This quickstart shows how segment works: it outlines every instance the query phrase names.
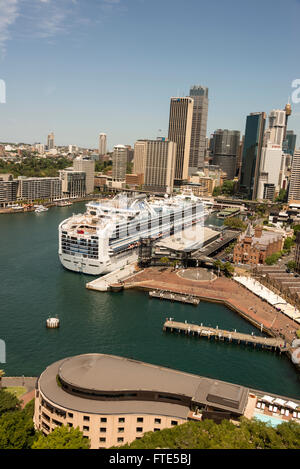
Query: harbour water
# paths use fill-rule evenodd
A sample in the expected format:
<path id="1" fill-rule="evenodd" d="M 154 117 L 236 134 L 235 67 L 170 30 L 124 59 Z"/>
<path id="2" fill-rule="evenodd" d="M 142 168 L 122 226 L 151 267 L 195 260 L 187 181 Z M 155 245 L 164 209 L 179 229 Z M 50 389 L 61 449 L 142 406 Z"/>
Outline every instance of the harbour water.
<path id="1" fill-rule="evenodd" d="M 77 354 L 93 352 L 115 354 L 252 387 L 300 399 L 300 385 L 299 376 L 287 357 L 239 346 L 163 333 L 162 328 L 166 317 L 172 317 L 177 321 L 221 327 L 225 329 L 258 334 L 257 330 L 236 314 L 223 306 L 202 302 L 196 306 L 150 299 L 146 293 L 134 291 L 114 293 L 100 293 L 87 290 L 84 285 L 92 278 L 64 270 L 57 257 L 58 241 L 58 223 L 72 214 L 84 211 L 84 204 L 75 204 L 70 207 L 51 208 L 47 213 L 30 213 L 0 216 L 1 241 L 0 246 L 0 337 L 6 344 L 6 364 L 0 364 L 8 376 L 37 376 L 49 364 L 61 358 Z M 60 329 L 46 329 L 46 318 L 58 315 L 60 322 Z M 211 216 L 207 225 L 216 220 Z"/>

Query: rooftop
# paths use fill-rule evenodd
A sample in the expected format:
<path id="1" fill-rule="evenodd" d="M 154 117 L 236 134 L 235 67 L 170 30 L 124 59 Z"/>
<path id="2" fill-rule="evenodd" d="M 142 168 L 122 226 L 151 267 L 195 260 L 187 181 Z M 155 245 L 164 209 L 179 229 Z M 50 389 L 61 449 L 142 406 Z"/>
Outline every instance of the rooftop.
<path id="1" fill-rule="evenodd" d="M 188 405 L 189 401 L 213 406 L 223 410 L 231 411 L 242 415 L 248 400 L 248 388 L 233 384 L 219 381 L 130 359 L 116 356 L 101 354 L 86 354 L 64 359 L 49 366 L 41 375 L 39 379 L 40 390 L 49 401 L 64 408 L 77 410 L 82 412 L 112 414 L 123 413 L 154 413 L 162 415 L 169 415 L 186 418 L 190 409 Z M 117 392 L 132 391 L 153 393 L 158 392 L 183 397 L 182 401 L 171 403 L 153 399 L 153 395 L 147 400 L 147 394 L 141 394 L 137 399 L 127 398 L 122 400 L 107 396 L 103 400 L 81 393 L 83 397 L 67 392 L 57 384 L 57 374 L 64 383 L 80 390 L 104 392 Z"/>

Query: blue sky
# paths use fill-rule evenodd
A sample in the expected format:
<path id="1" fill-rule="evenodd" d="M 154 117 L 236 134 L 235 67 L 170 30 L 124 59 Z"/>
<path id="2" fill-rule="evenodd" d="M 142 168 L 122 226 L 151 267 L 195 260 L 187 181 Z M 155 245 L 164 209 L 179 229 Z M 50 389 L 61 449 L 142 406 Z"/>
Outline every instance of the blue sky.
<path id="1" fill-rule="evenodd" d="M 0 104 L 0 141 L 46 142 L 47 133 L 54 130 L 57 145 L 72 144 L 97 148 L 98 133 L 107 132 L 109 148 L 116 144 L 132 144 L 138 138 L 155 138 L 161 128 L 161 134 L 167 135 L 170 96 L 188 95 L 190 85 L 199 84 L 209 87 L 208 135 L 218 128 L 236 129 L 244 132 L 247 113 L 283 108 L 292 92 L 291 83 L 300 77 L 299 27 L 300 7 L 299 0 L 89 0 L 0 0 L 0 79 L 5 80 L 7 89 L 6 104 Z M 300 104 L 293 104 L 293 113 L 288 127 L 300 135 Z"/>

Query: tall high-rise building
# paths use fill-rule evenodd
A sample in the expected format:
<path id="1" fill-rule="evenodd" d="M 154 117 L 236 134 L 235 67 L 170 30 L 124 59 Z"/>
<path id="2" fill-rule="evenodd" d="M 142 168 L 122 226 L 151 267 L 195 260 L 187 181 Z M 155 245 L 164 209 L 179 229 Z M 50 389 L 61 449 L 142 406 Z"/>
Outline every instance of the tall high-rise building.
<path id="1" fill-rule="evenodd" d="M 248 199 L 252 200 L 256 199 L 257 193 L 257 187 L 260 163 L 266 119 L 266 113 L 262 112 L 255 113 L 252 113 L 247 116 L 243 149 L 241 171 L 240 186 L 240 190 Z"/>
<path id="2" fill-rule="evenodd" d="M 133 169 L 133 173 L 136 174 L 145 174 L 146 154 L 146 146 L 147 148 L 146 140 L 139 140 L 135 142 L 134 149 Z"/>
<path id="3" fill-rule="evenodd" d="M 48 133 L 47 142 L 47 149 L 50 150 L 51 150 L 55 148 L 54 133 L 52 131 L 49 135 Z"/>
<path id="4" fill-rule="evenodd" d="M 300 201 L 300 149 L 298 149 L 294 151 L 294 153 L 292 163 L 291 175 L 290 179 L 290 183 L 288 195 L 288 201 L 295 200 Z"/>
<path id="5" fill-rule="evenodd" d="M 128 150 L 125 145 L 116 145 L 113 152 L 112 159 L 112 177 L 113 181 L 121 182 L 126 180 L 127 158 L 127 154 Z"/>
<path id="6" fill-rule="evenodd" d="M 86 195 L 90 194 L 94 192 L 94 188 L 95 168 L 95 161 L 88 157 L 83 157 L 85 156 L 81 157 L 78 157 L 74 159 L 73 163 L 73 167 L 74 171 L 81 172 L 85 172 L 86 174 Z"/>
<path id="7" fill-rule="evenodd" d="M 155 140 L 147 140 L 143 141 L 144 145 L 145 157 L 144 184 L 145 191 L 146 190 L 171 194 L 173 190 L 176 156 L 176 148 L 177 144 L 166 139 L 159 139 Z"/>
<path id="8" fill-rule="evenodd" d="M 99 138 L 99 156 L 103 156 L 106 155 L 107 149 L 107 134 L 103 133 L 100 133 Z"/>
<path id="9" fill-rule="evenodd" d="M 257 200 L 274 200 L 274 198 L 279 191 L 281 187 L 284 154 L 283 151 L 283 142 L 286 132 L 287 119 L 285 110 L 272 110 L 269 115 L 269 126 L 264 135 L 259 172 L 257 192 Z"/>
<path id="10" fill-rule="evenodd" d="M 188 172 L 190 152 L 191 134 L 193 114 L 193 99 L 189 97 L 172 97 L 170 103 L 169 127 L 168 134 L 168 139 L 173 142 L 177 143 L 176 159 L 174 180 L 174 184 L 177 186 L 181 185 L 183 181 L 188 180 Z"/>
<path id="11" fill-rule="evenodd" d="M 293 156 L 296 146 L 297 135 L 296 134 L 295 135 L 293 130 L 286 132 L 286 137 L 283 143 L 283 149 L 285 152 L 286 153 L 292 156 Z"/>
<path id="12" fill-rule="evenodd" d="M 224 129 L 219 129 L 214 132 L 211 146 L 212 156 L 212 164 L 220 167 L 227 175 L 227 179 L 231 180 L 235 178 L 236 172 L 236 168 L 240 145 L 240 131 Z"/>
<path id="13" fill-rule="evenodd" d="M 191 134 L 190 152 L 189 161 L 189 174 L 191 174 L 199 169 L 204 167 L 204 161 L 206 150 L 206 135 L 207 127 L 208 105 L 208 88 L 199 85 L 191 86 L 190 95 L 194 102 L 193 109 L 193 114 Z"/>

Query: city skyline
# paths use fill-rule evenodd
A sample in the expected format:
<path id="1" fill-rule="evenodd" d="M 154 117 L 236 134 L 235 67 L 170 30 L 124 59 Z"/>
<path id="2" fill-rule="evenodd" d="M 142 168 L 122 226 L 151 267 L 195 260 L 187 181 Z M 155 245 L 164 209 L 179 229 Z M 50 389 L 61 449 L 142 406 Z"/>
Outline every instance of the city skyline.
<path id="1" fill-rule="evenodd" d="M 260 17 L 256 15 L 256 1 L 242 7 L 236 0 L 229 2 L 212 1 L 209 5 L 191 0 L 187 12 L 194 12 L 183 25 L 181 19 L 185 6 L 181 0 L 167 0 L 162 3 L 137 0 L 102 0 L 85 4 L 80 0 L 44 1 L 38 0 L 25 3 L 18 0 L 7 0 L 0 8 L 0 68 L 0 79 L 5 80 L 7 92 L 6 104 L 0 104 L 0 141 L 45 143 L 48 132 L 54 131 L 57 145 L 75 144 L 82 147 L 97 148 L 97 137 L 100 131 L 107 133 L 109 150 L 121 143 L 133 145 L 136 140 L 144 138 L 155 138 L 160 135 L 167 136 L 169 101 L 172 96 L 188 96 L 190 87 L 198 84 L 208 87 L 210 96 L 207 136 L 219 128 L 235 129 L 243 133 L 247 115 L 253 112 L 267 112 L 271 109 L 282 109 L 293 92 L 292 83 L 300 75 L 292 44 L 297 42 L 298 33 L 296 22 L 300 9 L 300 2 L 293 0 L 284 3 L 265 1 L 259 5 Z M 274 62 L 272 54 L 266 54 L 263 39 L 282 28 L 282 23 L 287 25 L 277 47 L 277 56 L 283 58 Z M 289 128 L 299 134 L 300 122 L 300 104 L 293 104 L 293 113 L 289 121 Z M 210 18 L 214 20 L 214 35 L 210 35 Z M 237 16 L 247 17 L 247 24 L 237 21 Z M 178 40 L 177 29 L 180 24 L 182 34 Z M 263 33 L 256 37 L 253 26 Z M 201 15 L 196 32 L 194 27 Z M 153 34 L 154 21 L 156 29 L 155 38 Z M 180 56 L 180 69 L 176 60 Z"/>

